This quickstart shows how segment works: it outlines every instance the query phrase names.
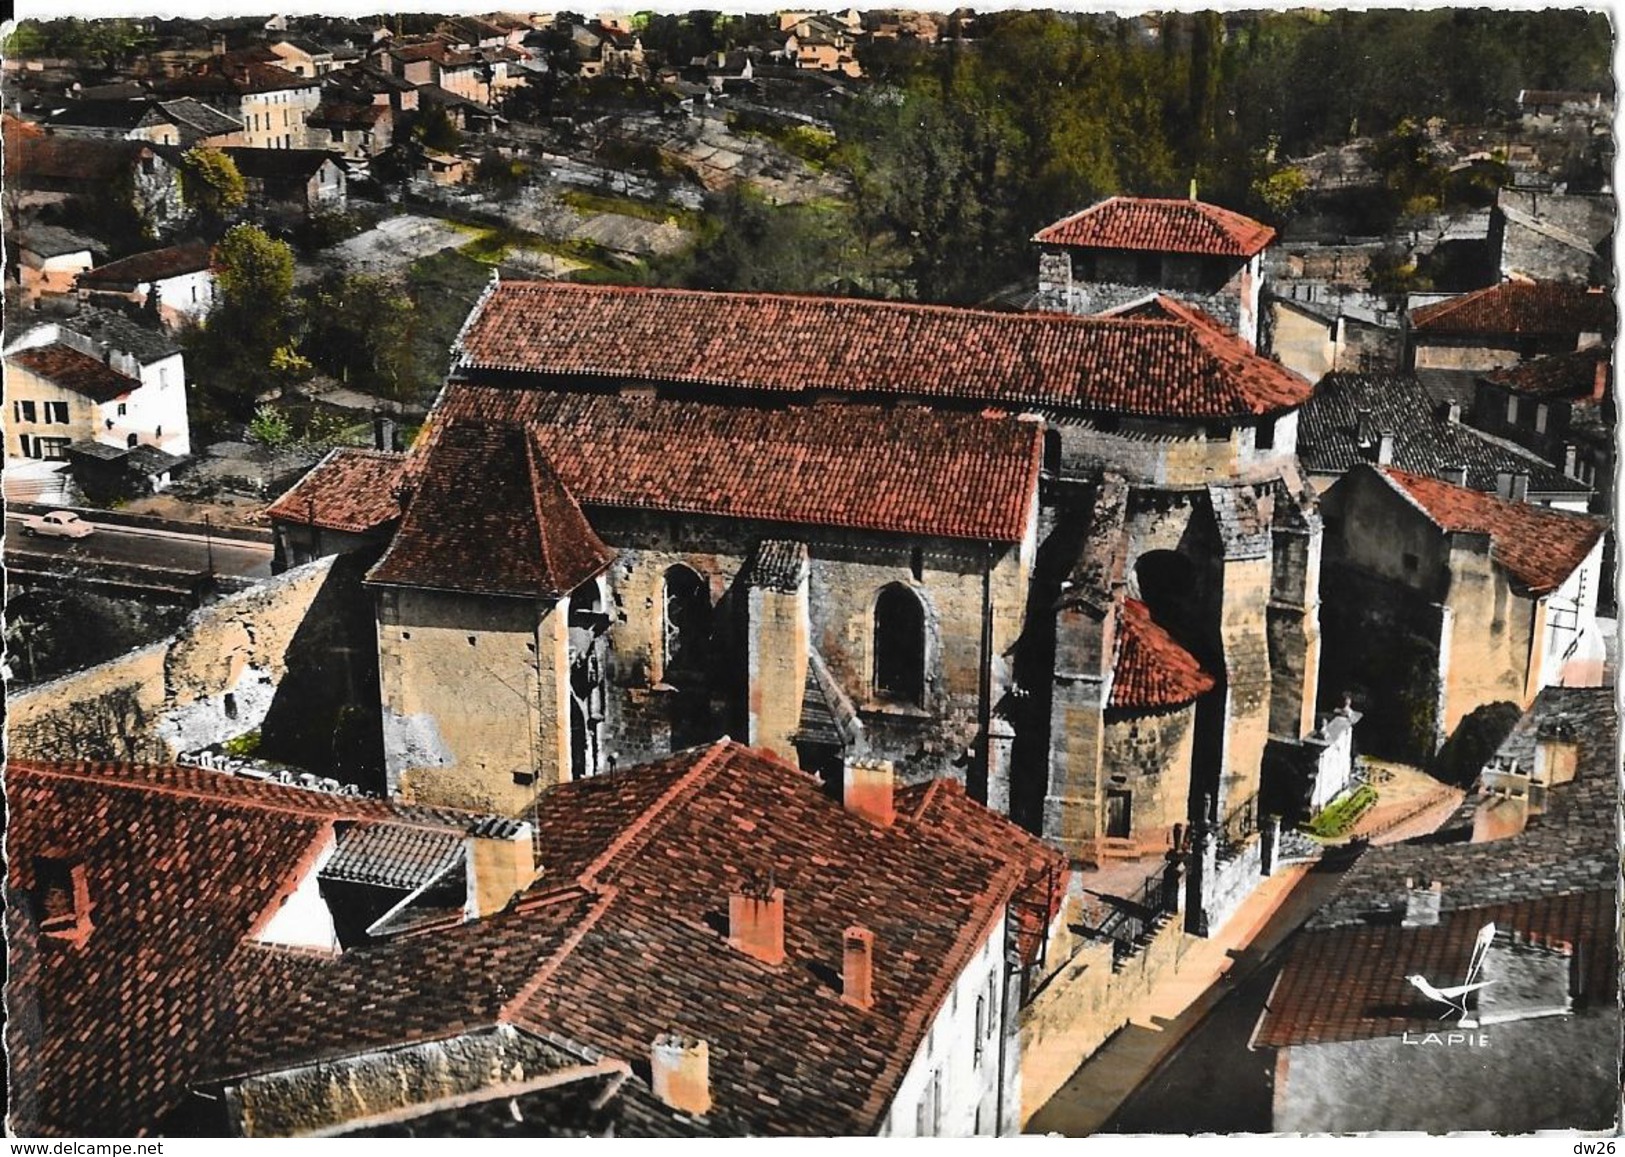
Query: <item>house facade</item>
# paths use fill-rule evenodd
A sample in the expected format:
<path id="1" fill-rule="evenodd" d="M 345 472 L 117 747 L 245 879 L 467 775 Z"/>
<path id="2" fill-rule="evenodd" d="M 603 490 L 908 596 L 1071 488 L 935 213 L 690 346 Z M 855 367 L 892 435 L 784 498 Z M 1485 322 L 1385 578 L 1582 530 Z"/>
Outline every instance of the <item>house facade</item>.
<path id="1" fill-rule="evenodd" d="M 1477 709 L 1500 701 L 1526 708 L 1543 687 L 1594 684 L 1600 677 L 1600 637 L 1595 608 L 1601 575 L 1603 524 L 1586 516 L 1544 509 L 1387 467 L 1361 466 L 1351 471 L 1325 493 L 1327 599 L 1339 612 L 1328 626 L 1327 653 L 1339 656 L 1338 678 L 1360 687 L 1381 719 L 1406 714 L 1425 756 L 1454 733 L 1461 721 Z"/>
<path id="2" fill-rule="evenodd" d="M 74 283 L 80 300 L 87 305 L 108 305 L 120 303 L 149 308 L 171 327 L 204 319 L 214 303 L 215 286 L 209 245 L 199 242 L 191 242 L 133 255 L 81 272 Z"/>
<path id="3" fill-rule="evenodd" d="M 321 80 L 314 76 L 302 76 L 272 61 L 280 60 L 269 50 L 247 50 L 215 56 L 186 73 L 165 80 L 155 87 L 165 97 L 190 97 L 223 113 L 241 125 L 241 146 L 253 150 L 306 148 L 309 142 L 306 133 L 307 118 L 321 101 Z"/>
<path id="4" fill-rule="evenodd" d="M 66 460 L 68 448 L 75 442 L 91 442 L 125 451 L 147 446 L 177 458 L 190 454 L 183 354 L 179 347 L 160 334 L 115 314 L 82 314 L 76 318 L 40 324 L 24 331 L 6 349 L 7 459 Z"/>
<path id="5" fill-rule="evenodd" d="M 1500 284 L 1411 310 L 1406 333 L 1407 365 L 1419 370 L 1439 369 L 1485 372 L 1516 365 L 1537 357 L 1572 352 L 1609 342 L 1617 326 L 1612 299 L 1606 291 L 1568 282 L 1509 280 Z"/>

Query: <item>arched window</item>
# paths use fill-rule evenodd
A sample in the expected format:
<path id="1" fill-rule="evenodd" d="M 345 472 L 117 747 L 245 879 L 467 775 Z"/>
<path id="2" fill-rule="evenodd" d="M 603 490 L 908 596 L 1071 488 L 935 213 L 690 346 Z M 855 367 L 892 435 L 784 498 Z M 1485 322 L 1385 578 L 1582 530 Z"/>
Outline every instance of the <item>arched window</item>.
<path id="1" fill-rule="evenodd" d="M 711 607 L 708 588 L 704 580 L 692 569 L 680 564 L 667 569 L 664 579 L 664 653 L 666 673 L 703 673 L 711 624 Z"/>
<path id="2" fill-rule="evenodd" d="M 894 584 L 883 589 L 877 598 L 874 615 L 874 688 L 877 699 L 919 705 L 923 702 L 925 682 L 925 632 L 924 609 L 917 595 L 906 586 Z"/>

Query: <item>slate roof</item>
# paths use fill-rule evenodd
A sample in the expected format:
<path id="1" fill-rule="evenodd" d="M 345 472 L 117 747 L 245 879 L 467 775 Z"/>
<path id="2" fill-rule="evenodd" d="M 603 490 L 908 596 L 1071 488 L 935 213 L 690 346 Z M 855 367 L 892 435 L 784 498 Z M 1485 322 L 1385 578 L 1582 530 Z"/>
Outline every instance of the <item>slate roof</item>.
<path id="1" fill-rule="evenodd" d="M 183 351 L 172 335 L 162 325 L 140 321 L 121 310 L 90 307 L 81 307 L 77 314 L 60 322 L 62 327 L 134 357 L 142 364 L 149 364 Z"/>
<path id="2" fill-rule="evenodd" d="M 1525 396 L 1542 398 L 1590 399 L 1596 395 L 1599 367 L 1604 375 L 1604 391 L 1611 390 L 1612 374 L 1612 355 L 1606 346 L 1597 346 L 1575 352 L 1545 356 L 1484 374 L 1485 380 Z"/>
<path id="3" fill-rule="evenodd" d="M 102 361 L 60 342 L 15 351 L 7 356 L 7 361 L 55 384 L 98 403 L 110 401 L 138 389 L 141 382 L 113 369 Z"/>
<path id="4" fill-rule="evenodd" d="M 16 238 L 19 248 L 43 257 L 52 257 L 87 251 L 100 251 L 104 248 L 99 242 L 62 227 L 28 222 L 18 230 Z"/>
<path id="5" fill-rule="evenodd" d="M 1117 625 L 1113 680 L 1109 706 L 1118 709 L 1139 710 L 1173 708 L 1189 703 L 1216 686 L 1214 678 L 1203 670 L 1198 661 L 1154 621 L 1146 604 L 1139 600 L 1125 598 L 1123 602 Z"/>
<path id="6" fill-rule="evenodd" d="M 94 268 L 79 275 L 77 282 L 81 287 L 96 289 L 129 290 L 140 284 L 207 270 L 211 265 L 211 247 L 203 241 L 193 241 L 135 254 Z"/>
<path id="7" fill-rule="evenodd" d="M 190 97 L 182 97 L 177 99 L 156 101 L 157 107 L 178 126 L 188 128 L 204 137 L 221 135 L 242 131 L 243 125 L 239 120 Z"/>
<path id="8" fill-rule="evenodd" d="M 1027 527 L 1041 463 L 1042 435 L 1037 423 L 965 413 L 843 405 L 756 409 L 688 401 L 453 385 L 448 386 L 433 422 L 466 419 L 523 422 L 560 477 L 582 505 L 639 509 L 1004 542 L 1020 542 Z"/>
<path id="9" fill-rule="evenodd" d="M 318 149 L 269 149 L 228 147 L 219 150 L 232 160 L 243 177 L 250 180 L 308 180 L 328 161 L 336 161 L 336 154 Z"/>
<path id="10" fill-rule="evenodd" d="M 940 398 L 1000 405 L 1048 405 L 1080 410 L 1191 419 L 1268 413 L 1302 404 L 1313 390 L 1309 383 L 1217 327 L 1182 320 L 1102 319 L 1051 313 L 1013 313 L 849 299 L 504 281 L 494 285 L 467 321 L 457 349 L 463 372 L 500 371 L 561 377 L 636 380 L 782 393 L 808 391 Z"/>
<path id="11" fill-rule="evenodd" d="M 361 823 L 348 828 L 339 838 L 335 852 L 321 870 L 321 878 L 409 891 L 420 887 L 451 867 L 462 856 L 463 834 L 453 829 L 417 828 L 388 823 Z"/>
<path id="12" fill-rule="evenodd" d="M 12 759 L 7 770 L 8 851 L 5 907 L 9 949 L 7 1041 L 10 1051 L 10 1126 L 21 1134 L 132 1135 L 155 1126 L 244 1021 L 265 1015 L 264 1001 L 296 980 L 302 958 L 244 943 L 287 894 L 331 823 L 339 819 L 395 820 L 422 826 L 448 826 L 444 814 L 235 778 L 196 768 L 69 764 Z M 33 902 L 36 856 L 83 863 L 89 885 L 91 931 L 80 947 L 40 932 Z"/>
<path id="13" fill-rule="evenodd" d="M 395 539 L 368 577 L 368 582 L 490 594 L 554 598 L 566 595 L 608 566 L 615 554 L 596 537 L 571 493 L 547 460 L 550 448 L 531 430 L 516 424 L 455 421 L 438 431 Z"/>
<path id="14" fill-rule="evenodd" d="M 101 128 L 131 130 L 137 126 L 150 109 L 149 103 L 144 99 L 85 100 L 74 100 L 51 117 L 48 123 L 54 126 L 60 125 L 81 128 Z"/>
<path id="15" fill-rule="evenodd" d="M 1411 331 L 1427 335 L 1562 335 L 1612 332 L 1615 327 L 1615 310 L 1609 294 L 1564 282 L 1537 282 L 1510 281 L 1412 310 Z"/>
<path id="16" fill-rule="evenodd" d="M 1293 945 L 1254 1041 L 1264 1047 L 1367 1038 L 1438 1029 L 1438 1011 L 1403 979 L 1412 972 L 1433 978 L 1463 975 L 1477 930 L 1492 919 L 1500 929 L 1536 933 L 1572 942 L 1583 963 L 1587 1000 L 1610 1007 L 1617 997 L 1613 945 L 1617 930 L 1615 887 L 1618 868 L 1615 810 L 1617 805 L 1616 718 L 1613 688 L 1545 688 L 1496 754 L 1529 765 L 1538 728 L 1559 717 L 1568 721 L 1581 747 L 1575 780 L 1548 789 L 1545 813 L 1531 816 L 1520 835 L 1482 843 L 1464 842 L 1478 801 L 1473 797 L 1433 836 L 1366 849 Z M 1408 880 L 1442 883 L 1441 923 L 1436 927 L 1402 928 Z"/>
<path id="17" fill-rule="evenodd" d="M 1387 467 L 1379 472 L 1443 531 L 1489 534 L 1492 556 L 1521 584 L 1536 595 L 1557 589 L 1584 560 L 1605 530 L 1603 521 L 1586 516 L 1508 500 L 1422 476 Z"/>
<path id="18" fill-rule="evenodd" d="M 1275 230 L 1257 221 L 1218 206 L 1194 200 L 1142 198 L 1116 196 L 1041 229 L 1032 239 L 1037 243 L 1080 247 L 1167 252 L 1242 258 L 1261 252 L 1275 237 Z"/>
<path id="19" fill-rule="evenodd" d="M 1475 490 L 1495 491 L 1499 472 L 1528 474 L 1531 491 L 1543 494 L 1586 494 L 1591 489 L 1518 445 L 1498 439 L 1460 421 L 1451 422 L 1414 375 L 1335 373 L 1324 376 L 1300 412 L 1297 448 L 1299 460 L 1315 474 L 1341 474 L 1358 465 L 1376 461 L 1378 439 L 1383 432 L 1393 434 L 1393 466 L 1413 473 L 1441 477 L 1465 465 L 1468 485 Z M 1366 434 L 1361 431 L 1361 410 L 1369 412 Z"/>
<path id="20" fill-rule="evenodd" d="M 320 79 L 303 77 L 258 58 L 251 58 L 251 53 L 240 51 L 221 57 L 217 56 L 187 73 L 155 82 L 155 89 L 168 96 L 243 95 L 320 86 Z M 267 49 L 263 55 L 275 59 Z"/>
<path id="21" fill-rule="evenodd" d="M 342 447 L 334 449 L 301 480 L 267 508 L 266 513 L 271 519 L 351 533 L 365 533 L 399 519 L 401 512 L 401 487 L 406 459 L 404 455 L 364 449 Z"/>

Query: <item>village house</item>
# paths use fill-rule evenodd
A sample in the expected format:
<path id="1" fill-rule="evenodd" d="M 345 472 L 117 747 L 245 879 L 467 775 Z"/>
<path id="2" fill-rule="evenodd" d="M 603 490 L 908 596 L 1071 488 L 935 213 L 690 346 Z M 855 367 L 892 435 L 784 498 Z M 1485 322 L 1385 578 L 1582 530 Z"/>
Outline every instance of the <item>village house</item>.
<path id="1" fill-rule="evenodd" d="M 388 107 L 396 120 L 404 113 L 415 112 L 418 108 L 418 87 L 402 77 L 385 71 L 370 63 L 359 62 L 327 74 L 323 79 L 323 107 L 340 100 L 363 104 L 375 104 Z"/>
<path id="2" fill-rule="evenodd" d="M 71 138 L 49 135 L 38 127 L 3 114 L 7 209 L 13 213 L 50 207 L 74 212 L 82 219 L 78 227 L 133 228 L 157 237 L 176 226 L 186 215 L 175 166 L 158 147 L 138 141 Z"/>
<path id="3" fill-rule="evenodd" d="M 217 146 L 241 144 L 242 125 L 224 114 L 190 98 L 161 100 L 144 93 L 141 97 L 104 100 L 76 100 L 51 117 L 47 125 L 54 135 L 73 138 L 113 140 L 141 140 L 152 144 L 190 147 L 200 144 Z"/>
<path id="4" fill-rule="evenodd" d="M 268 41 L 267 48 L 276 59 L 268 62 L 302 77 L 311 78 L 324 76 L 335 67 L 334 53 L 330 49 L 306 39 L 296 37 L 278 36 Z"/>
<path id="5" fill-rule="evenodd" d="M 1162 291 L 1197 305 L 1234 329 L 1249 346 L 1257 346 L 1263 254 L 1275 236 L 1275 230 L 1227 209 L 1195 200 L 1159 199 L 1118 196 L 1044 227 L 1032 240 L 1040 248 L 1037 306 L 1096 315 Z"/>
<path id="6" fill-rule="evenodd" d="M 466 1130 L 522 1135 L 996 1135 L 1014 1133 L 1021 1118 L 1017 1013 L 1033 974 L 1046 969 L 1067 884 L 1065 857 L 978 806 L 950 781 L 895 788 L 883 763 L 851 766 L 838 803 L 803 771 L 725 739 L 640 768 L 556 788 L 522 819 L 504 819 L 321 793 L 190 767 L 12 761 L 6 777 L 14 810 L 5 906 L 14 996 L 8 1019 L 11 1127 L 23 1135 L 108 1131 L 202 1135 L 450 1135 Z M 97 1057 L 131 1054 L 148 1058 L 113 1082 L 96 1073 Z M 121 988 L 138 965 L 154 982 Z M 724 829 L 751 833 L 745 842 L 717 840 Z"/>
<path id="7" fill-rule="evenodd" d="M 862 69 L 854 53 L 861 26 L 855 28 L 838 16 L 781 14 L 781 32 L 785 36 L 781 54 L 797 69 L 840 74 L 853 78 L 862 77 Z"/>
<path id="8" fill-rule="evenodd" d="M 398 76 L 420 89 L 434 85 L 462 99 L 484 105 L 491 105 L 501 87 L 496 83 L 499 72 L 506 76 L 506 61 L 487 61 L 478 50 L 457 48 L 444 37 L 436 36 L 422 41 L 406 44 L 392 42 L 375 56 L 377 64 L 390 74 Z"/>
<path id="9" fill-rule="evenodd" d="M 1259 347 L 1290 370 L 1317 384 L 1325 375 L 1338 372 L 1367 373 L 1397 369 L 1401 363 L 1402 345 L 1399 314 L 1379 296 L 1321 282 L 1271 280 L 1264 294 L 1264 312 Z"/>
<path id="10" fill-rule="evenodd" d="M 67 229 L 29 221 L 15 236 L 18 257 L 17 276 L 25 304 L 34 308 L 41 297 L 60 297 L 73 293 L 75 277 L 94 266 L 96 255 L 104 249 L 98 242 Z"/>
<path id="11" fill-rule="evenodd" d="M 1509 281 L 1411 310 L 1406 329 L 1407 365 L 1418 370 L 1487 371 L 1512 366 L 1536 357 L 1569 352 L 1610 342 L 1617 326 L 1613 302 L 1608 292 L 1565 282 Z"/>
<path id="12" fill-rule="evenodd" d="M 29 461 L 69 463 L 76 447 L 125 475 L 140 489 L 151 490 L 167 485 L 170 471 L 191 453 L 182 349 L 160 331 L 113 312 L 84 310 L 73 318 L 35 324 L 9 341 L 4 356 L 8 471 Z"/>
<path id="13" fill-rule="evenodd" d="M 1326 525 L 1325 571 L 1326 655 L 1337 664 L 1336 678 L 1359 686 L 1377 717 L 1409 719 L 1410 739 L 1428 757 L 1476 709 L 1505 701 L 1525 709 L 1545 686 L 1592 686 L 1599 678 L 1604 641 L 1596 619 L 1604 525 L 1585 515 L 1550 510 L 1388 467 L 1361 465 L 1352 469 L 1321 498 Z"/>
<path id="14" fill-rule="evenodd" d="M 244 180 L 250 205 L 262 213 L 303 218 L 320 212 L 343 212 L 347 202 L 347 177 L 335 154 L 322 149 L 224 149 L 223 153 L 234 163 Z"/>
<path id="15" fill-rule="evenodd" d="M 1297 453 L 1310 481 L 1322 492 L 1359 463 L 1388 466 L 1487 492 L 1560 509 L 1586 511 L 1592 500 L 1593 484 L 1508 441 L 1503 430 L 1468 423 L 1471 416 L 1457 401 L 1436 402 L 1413 373 L 1333 373 L 1321 379 L 1313 396 L 1301 411 Z"/>
<path id="16" fill-rule="evenodd" d="M 1484 431 L 1520 444 L 1562 470 L 1566 475 L 1593 486 L 1604 509 L 1611 508 L 1614 449 L 1614 410 L 1611 351 L 1605 346 L 1595 346 L 1581 351 L 1538 358 L 1479 376 L 1471 420 Z"/>
<path id="17" fill-rule="evenodd" d="M 354 101 L 329 95 L 309 116 L 307 124 L 313 135 L 325 130 L 330 138 L 327 145 L 348 159 L 370 158 L 388 150 L 394 142 L 394 114 L 388 102 Z"/>
<path id="18" fill-rule="evenodd" d="M 306 120 L 321 101 L 321 80 L 313 76 L 302 76 L 281 66 L 275 53 L 262 47 L 217 55 L 182 74 L 154 82 L 154 90 L 166 97 L 190 97 L 221 112 L 242 125 L 241 144 L 248 150 L 307 148 Z"/>
<path id="19" fill-rule="evenodd" d="M 172 327 L 203 320 L 214 302 L 215 280 L 211 270 L 212 252 L 209 244 L 193 241 L 136 254 L 80 272 L 74 285 L 80 301 L 88 305 L 107 305 L 122 302 L 146 308 Z"/>
<path id="20" fill-rule="evenodd" d="M 1333 896 L 1292 943 L 1250 1044 L 1273 1064 L 1273 1128 L 1279 1132 L 1468 1131 L 1521 1134 L 1544 1129 L 1612 1129 L 1620 1095 L 1612 1067 L 1593 1062 L 1616 1051 L 1620 1034 L 1616 900 L 1617 723 L 1613 688 L 1546 688 L 1534 701 L 1481 774 L 1476 792 L 1435 836 L 1365 850 Z M 1417 981 L 1439 990 L 1480 982 L 1457 1006 L 1436 1001 Z"/>
<path id="21" fill-rule="evenodd" d="M 382 553 L 392 537 L 401 514 L 404 456 L 394 452 L 341 447 L 333 449 L 314 469 L 266 509 L 275 532 L 275 570 L 280 572 L 329 555 L 357 552 Z"/>

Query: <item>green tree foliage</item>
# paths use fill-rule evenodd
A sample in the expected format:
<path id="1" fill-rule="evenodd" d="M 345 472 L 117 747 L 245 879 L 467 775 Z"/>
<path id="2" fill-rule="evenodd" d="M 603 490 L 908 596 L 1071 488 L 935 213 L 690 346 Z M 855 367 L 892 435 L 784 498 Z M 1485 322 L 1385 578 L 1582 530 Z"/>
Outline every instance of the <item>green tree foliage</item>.
<path id="1" fill-rule="evenodd" d="M 287 417 L 273 406 L 260 406 L 255 411 L 247 427 L 249 436 L 255 441 L 273 450 L 289 444 L 293 438 L 293 428 Z"/>
<path id="2" fill-rule="evenodd" d="M 120 67 L 154 46 L 155 40 L 143 21 L 128 19 L 93 19 L 66 18 L 46 21 L 28 20 L 20 22 L 4 41 L 3 52 L 8 57 L 56 57 L 77 59 L 103 71 Z"/>
<path id="3" fill-rule="evenodd" d="M 391 280 L 375 275 L 353 274 L 329 279 L 316 288 L 306 304 L 307 324 L 304 348 L 320 370 L 362 388 L 397 396 L 409 373 L 408 338 L 413 312 L 411 299 Z"/>
<path id="4" fill-rule="evenodd" d="M 836 289 L 851 265 L 847 248 L 852 232 L 838 211 L 805 205 L 775 206 L 740 184 L 710 198 L 697 241 L 681 256 L 656 264 L 651 274 L 658 282 L 692 288 L 774 292 L 815 292 Z"/>
<path id="5" fill-rule="evenodd" d="M 418 117 L 412 129 L 414 138 L 427 149 L 445 153 L 455 153 L 462 145 L 462 137 L 444 108 L 437 105 L 424 110 Z"/>
<path id="6" fill-rule="evenodd" d="M 185 153 L 179 169 L 182 200 L 205 224 L 219 224 L 247 202 L 247 189 L 245 181 L 233 160 L 220 150 L 199 146 Z"/>
<path id="7" fill-rule="evenodd" d="M 219 290 L 205 324 L 185 335 L 189 361 L 199 384 L 196 411 L 203 427 L 222 420 L 248 421 L 252 413 L 257 392 L 286 384 L 295 365 L 291 360 L 296 320 L 291 305 L 295 257 L 287 243 L 272 239 L 256 226 L 244 224 L 232 227 L 214 248 L 212 267 Z"/>

